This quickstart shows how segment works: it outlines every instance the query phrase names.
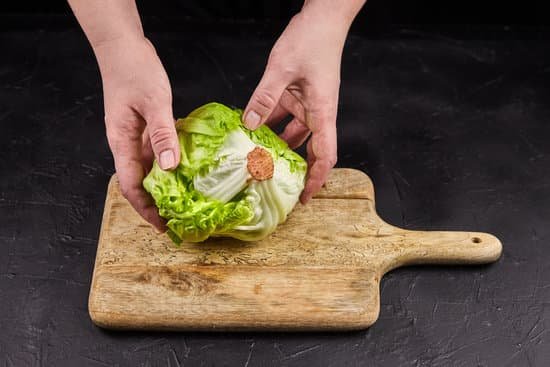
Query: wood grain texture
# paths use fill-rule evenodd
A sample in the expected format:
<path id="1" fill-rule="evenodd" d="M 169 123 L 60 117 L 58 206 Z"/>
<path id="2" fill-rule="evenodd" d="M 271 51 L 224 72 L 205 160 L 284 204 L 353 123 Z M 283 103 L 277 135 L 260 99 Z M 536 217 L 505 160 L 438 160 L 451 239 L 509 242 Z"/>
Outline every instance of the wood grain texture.
<path id="1" fill-rule="evenodd" d="M 116 177 L 109 184 L 89 301 L 89 311 L 92 319 L 97 325 L 108 328 L 190 330 L 344 330 L 367 328 L 377 319 L 379 310 L 379 279 L 389 270 L 404 265 L 430 263 L 437 264 L 477 264 L 493 262 L 499 258 L 502 248 L 500 241 L 490 234 L 473 232 L 429 232 L 404 230 L 385 223 L 376 213 L 372 181 L 362 172 L 349 169 L 335 169 L 321 192 L 306 207 L 298 204 L 285 223 L 266 239 L 256 242 L 246 242 L 224 238 L 215 238 L 199 244 L 186 244 L 176 247 L 166 235 L 155 234 L 120 194 Z"/>

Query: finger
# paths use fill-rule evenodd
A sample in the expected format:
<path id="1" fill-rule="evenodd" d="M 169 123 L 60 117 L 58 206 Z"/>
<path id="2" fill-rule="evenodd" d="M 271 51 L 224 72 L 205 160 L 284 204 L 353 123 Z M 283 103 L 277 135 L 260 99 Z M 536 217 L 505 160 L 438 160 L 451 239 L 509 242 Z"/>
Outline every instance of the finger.
<path id="1" fill-rule="evenodd" d="M 306 119 L 304 106 L 302 105 L 301 100 L 303 99 L 301 94 L 298 90 L 294 90 L 290 87 L 284 91 L 281 97 L 279 104 L 287 110 L 291 114 L 296 118 L 301 121 L 307 121 Z"/>
<path id="2" fill-rule="evenodd" d="M 243 123 L 250 129 L 254 129 L 267 121 L 277 105 L 282 94 L 288 84 L 285 78 L 280 75 L 276 70 L 268 66 L 262 78 L 250 99 L 243 115 Z"/>
<path id="3" fill-rule="evenodd" d="M 149 194 L 144 190 L 142 184 L 145 173 L 144 169 L 139 159 L 120 157 L 115 164 L 122 194 L 130 203 L 134 208 L 145 220 L 151 224 L 158 230 L 164 232 L 166 228 L 164 220 L 158 215 L 158 209 L 155 205 L 153 200 Z"/>
<path id="4" fill-rule="evenodd" d="M 142 113 L 147 123 L 147 129 L 151 144 L 155 157 L 161 169 L 166 170 L 170 170 L 176 168 L 179 163 L 180 157 L 180 151 L 177 134 L 175 127 L 175 121 L 172 112 L 171 101 L 164 99 L 160 99 L 151 103 L 145 107 Z"/>
<path id="5" fill-rule="evenodd" d="M 301 121 L 305 121 L 304 108 L 300 100 L 301 94 L 298 90 L 294 90 L 291 85 L 283 91 L 279 102 L 265 123 L 266 124 L 271 127 L 278 123 L 282 120 L 289 115 L 291 115 Z"/>
<path id="6" fill-rule="evenodd" d="M 147 221 L 161 231 L 165 230 L 165 224 L 158 214 L 158 211 L 152 199 L 143 188 L 142 183 L 145 174 L 141 160 L 143 122 L 138 122 L 129 125 L 122 129 L 111 123 L 107 123 L 107 135 L 115 162 L 115 167 L 119 181 L 121 192 L 139 214 Z"/>
<path id="7" fill-rule="evenodd" d="M 152 148 L 151 143 L 147 129 L 146 127 L 142 136 L 142 145 L 141 152 L 142 158 L 142 165 L 144 168 L 146 174 L 148 174 L 151 170 L 154 158 L 154 154 Z"/>
<path id="8" fill-rule="evenodd" d="M 306 141 L 309 136 L 311 132 L 309 128 L 306 125 L 296 118 L 295 118 L 289 123 L 288 123 L 280 137 L 287 142 L 288 146 L 292 149 L 294 149 L 302 145 Z"/>
<path id="9" fill-rule="evenodd" d="M 306 158 L 308 168 L 309 167 L 311 167 L 315 161 L 315 158 L 312 151 L 311 146 L 311 140 L 310 140 L 307 145 L 306 149 L 307 153 Z"/>
<path id="10" fill-rule="evenodd" d="M 305 204 L 318 192 L 326 181 L 331 170 L 337 162 L 337 148 L 336 127 L 334 122 L 323 122 L 319 127 L 312 131 L 312 136 L 308 146 L 308 163 L 309 161 L 308 175 L 305 187 L 300 198 L 301 202 Z"/>
<path id="11" fill-rule="evenodd" d="M 265 124 L 272 128 L 280 122 L 290 114 L 279 102 L 269 117 L 266 119 Z"/>

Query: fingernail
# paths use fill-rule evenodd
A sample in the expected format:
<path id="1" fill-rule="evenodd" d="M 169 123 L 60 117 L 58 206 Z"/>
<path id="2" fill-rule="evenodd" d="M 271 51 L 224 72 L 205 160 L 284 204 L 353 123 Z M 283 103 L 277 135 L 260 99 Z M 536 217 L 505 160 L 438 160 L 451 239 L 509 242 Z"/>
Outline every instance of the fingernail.
<path id="1" fill-rule="evenodd" d="M 162 152 L 161 152 L 159 156 L 159 162 L 161 169 L 166 170 L 174 167 L 175 159 L 174 154 L 172 150 L 166 150 Z"/>
<path id="2" fill-rule="evenodd" d="M 246 114 L 245 119 L 245 124 L 249 129 L 253 129 L 255 128 L 259 125 L 261 118 L 259 114 L 252 110 Z"/>

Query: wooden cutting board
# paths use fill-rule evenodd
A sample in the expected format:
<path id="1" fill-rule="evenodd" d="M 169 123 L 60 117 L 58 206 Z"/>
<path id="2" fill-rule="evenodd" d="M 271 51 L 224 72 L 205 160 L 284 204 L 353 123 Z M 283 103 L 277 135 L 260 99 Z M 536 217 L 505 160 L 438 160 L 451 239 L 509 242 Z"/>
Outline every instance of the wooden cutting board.
<path id="1" fill-rule="evenodd" d="M 94 323 L 104 328 L 171 330 L 343 330 L 367 328 L 376 321 L 379 311 L 379 285 L 382 275 L 396 267 L 413 264 L 479 264 L 493 262 L 499 258 L 502 248 L 500 241 L 491 234 L 472 232 L 428 232 L 404 230 L 385 223 L 375 212 L 373 183 L 363 172 L 350 169 L 334 169 L 324 189 L 306 207 L 298 204 L 287 220 L 270 237 L 258 242 L 243 242 L 232 239 L 213 239 L 203 243 L 175 246 L 166 235 L 155 234 L 121 195 L 116 177 L 110 179 L 89 300 L 89 312 Z"/>

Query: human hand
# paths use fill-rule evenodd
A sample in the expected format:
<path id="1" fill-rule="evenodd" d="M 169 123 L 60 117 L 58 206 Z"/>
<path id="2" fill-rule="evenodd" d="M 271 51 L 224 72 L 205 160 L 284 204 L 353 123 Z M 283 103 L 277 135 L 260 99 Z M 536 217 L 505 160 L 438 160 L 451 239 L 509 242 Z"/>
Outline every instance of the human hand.
<path id="1" fill-rule="evenodd" d="M 146 192 L 142 185 L 143 179 L 152 166 L 153 158 L 157 159 L 161 168 L 166 170 L 175 168 L 179 164 L 180 152 L 173 116 L 171 90 L 168 78 L 152 44 L 145 37 L 135 37 L 131 38 L 116 39 L 97 45 L 94 49 L 101 71 L 104 95 L 105 121 L 108 141 L 114 157 L 116 171 L 120 184 L 121 192 L 141 216 L 160 231 L 165 230 L 165 223 L 160 217 L 152 199 Z"/>
<path id="2" fill-rule="evenodd" d="M 308 202 L 315 193 L 319 191 L 326 180 L 331 169 L 337 161 L 337 145 L 336 122 L 340 77 L 341 54 L 351 20 L 336 17 L 313 7 L 304 9 L 293 18 L 272 49 L 265 72 L 250 100 L 243 115 L 246 126 L 253 129 L 264 123 L 275 124 L 288 115 L 292 115 L 293 119 L 289 122 L 281 136 L 293 149 L 304 143 L 311 134 L 307 147 L 308 174 L 306 184 L 300 199 L 304 203 Z"/>

